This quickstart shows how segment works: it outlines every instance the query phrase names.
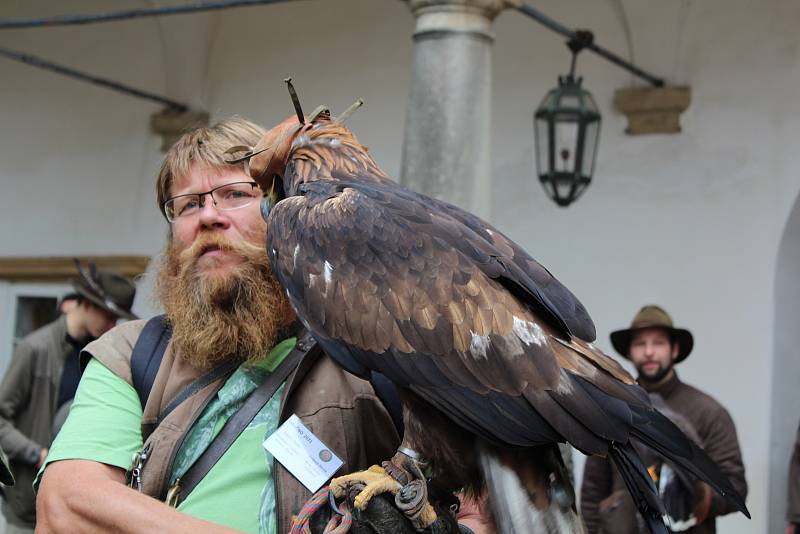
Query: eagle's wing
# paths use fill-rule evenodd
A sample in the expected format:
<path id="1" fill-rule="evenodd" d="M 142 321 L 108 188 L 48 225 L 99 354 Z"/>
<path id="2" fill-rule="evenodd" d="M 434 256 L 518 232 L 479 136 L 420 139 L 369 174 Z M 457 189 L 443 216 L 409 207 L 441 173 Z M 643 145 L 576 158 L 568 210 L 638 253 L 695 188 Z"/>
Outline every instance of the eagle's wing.
<path id="1" fill-rule="evenodd" d="M 470 430 L 493 441 L 516 445 L 551 443 L 565 438 L 584 451 L 606 453 L 608 440 L 628 441 L 629 404 L 646 405 L 638 388 L 629 386 L 633 381 L 621 367 L 585 341 L 572 337 L 553 322 L 540 319 L 543 307 L 553 312 L 556 306 L 541 299 L 544 294 L 574 300 L 573 309 L 584 309 L 548 272 L 525 260 L 526 270 L 518 265 L 519 257 L 507 238 L 484 225 L 483 236 L 465 224 L 461 210 L 453 217 L 447 204 L 431 206 L 429 199 L 391 183 L 352 183 L 316 181 L 304 184 L 300 196 L 289 197 L 278 204 L 270 215 L 267 247 L 273 267 L 299 315 L 327 351 L 350 371 L 364 375 L 368 369 L 383 373 L 394 382 L 407 387 Z M 536 282 L 546 280 L 547 293 Z"/>
<path id="2" fill-rule="evenodd" d="M 287 173 L 294 173 L 307 180 L 350 182 L 352 176 L 358 176 L 358 185 L 385 186 L 379 194 L 382 198 L 374 198 L 377 209 L 388 209 L 395 200 L 403 203 L 408 210 L 398 209 L 396 214 L 400 217 L 408 216 L 411 223 L 435 232 L 431 226 L 439 224 L 446 218 L 449 226 L 437 230 L 483 269 L 486 275 L 496 279 L 513 291 L 527 294 L 523 298 L 529 306 L 536 308 L 541 318 L 561 330 L 586 342 L 593 342 L 596 337 L 595 325 L 585 308 L 576 297 L 545 268 L 514 242 L 482 219 L 452 204 L 415 193 L 399 186 L 387 177 L 371 158 L 364 157 L 363 148 L 344 141 L 336 150 L 318 143 L 300 147 L 294 151 Z"/>
<path id="3" fill-rule="evenodd" d="M 550 320 L 571 334 L 587 342 L 593 342 L 596 337 L 595 325 L 585 308 L 569 289 L 562 284 L 543 266 L 512 240 L 480 218 L 458 207 L 437 199 L 431 199 L 431 210 L 438 212 L 443 212 L 462 223 L 465 227 L 491 245 L 486 252 L 491 254 L 499 252 L 494 272 L 486 272 L 514 291 L 521 291 L 529 294 L 531 298 L 525 300 L 538 307 L 543 319 Z"/>

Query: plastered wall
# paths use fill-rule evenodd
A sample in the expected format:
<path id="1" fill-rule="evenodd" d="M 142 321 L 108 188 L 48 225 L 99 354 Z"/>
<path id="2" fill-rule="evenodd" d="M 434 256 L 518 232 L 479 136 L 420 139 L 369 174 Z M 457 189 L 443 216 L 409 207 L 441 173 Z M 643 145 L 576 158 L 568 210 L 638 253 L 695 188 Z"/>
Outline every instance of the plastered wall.
<path id="1" fill-rule="evenodd" d="M 631 76 L 585 53 L 577 67 L 602 109 L 603 123 L 595 181 L 582 199 L 570 209 L 559 209 L 545 198 L 533 173 L 532 111 L 568 65 L 569 55 L 561 39 L 516 13 L 503 13 L 495 23 L 492 147 L 492 221 L 540 259 L 581 298 L 597 322 L 600 346 L 611 351 L 607 332 L 626 325 L 641 304 L 658 302 L 695 335 L 696 351 L 680 368 L 681 377 L 712 394 L 730 410 L 738 428 L 748 475 L 753 522 L 737 516 L 721 519 L 718 531 L 733 534 L 780 531 L 779 457 L 786 449 L 785 423 L 773 427 L 774 415 L 797 400 L 797 388 L 772 386 L 799 378 L 786 375 L 774 338 L 795 319 L 776 315 L 776 293 L 797 288 L 796 276 L 783 276 L 777 288 L 778 250 L 800 183 L 800 157 L 795 146 L 800 134 L 796 89 L 800 84 L 800 40 L 792 27 L 800 17 L 800 4 L 793 0 L 635 1 L 545 0 L 535 6 L 570 26 L 593 29 L 599 42 L 673 82 L 692 86 L 692 105 L 683 117 L 684 133 L 671 136 L 628 137 L 624 120 L 610 107 L 614 90 L 632 84 Z M 412 17 L 403 3 L 395 0 L 310 0 L 287 4 L 168 19 L 0 33 L 0 43 L 199 106 L 218 118 L 238 113 L 268 125 L 292 113 L 281 79 L 291 74 L 309 110 L 322 102 L 339 111 L 361 96 L 368 104 L 351 119 L 352 128 L 390 174 L 398 175 L 410 73 Z M 148 131 L 149 115 L 157 106 L 0 59 L 0 255 L 154 254 L 161 248 L 166 230 L 153 202 L 153 180 L 160 161 L 159 140 Z M 0 5 L 0 17 L 111 10 L 108 2 L 17 1 Z M 136 308 L 149 312 L 146 283 Z M 790 273 L 797 256 L 789 252 L 783 270 Z M 115 8 L 151 5 L 143 2 L 120 2 Z M 780 421 L 796 420 L 800 415 L 780 412 Z M 777 307 L 779 315 L 796 307 Z"/>

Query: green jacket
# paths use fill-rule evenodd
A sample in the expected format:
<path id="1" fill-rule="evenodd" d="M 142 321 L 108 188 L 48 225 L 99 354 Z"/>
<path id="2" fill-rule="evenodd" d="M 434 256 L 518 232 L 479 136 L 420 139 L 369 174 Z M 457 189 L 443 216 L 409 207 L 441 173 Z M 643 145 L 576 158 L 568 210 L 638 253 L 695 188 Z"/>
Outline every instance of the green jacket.
<path id="1" fill-rule="evenodd" d="M 33 332 L 21 340 L 16 347 L 13 358 L 0 386 L 0 446 L 8 455 L 11 470 L 17 482 L 13 487 L 3 489 L 7 506 L 21 522 L 33 525 L 35 521 L 35 496 L 31 485 L 36 473 L 35 467 L 43 447 L 49 447 L 52 440 L 52 423 L 56 408 L 59 387 L 65 359 L 74 353 L 74 347 L 68 343 L 66 317 L 62 316 L 55 321 Z"/>

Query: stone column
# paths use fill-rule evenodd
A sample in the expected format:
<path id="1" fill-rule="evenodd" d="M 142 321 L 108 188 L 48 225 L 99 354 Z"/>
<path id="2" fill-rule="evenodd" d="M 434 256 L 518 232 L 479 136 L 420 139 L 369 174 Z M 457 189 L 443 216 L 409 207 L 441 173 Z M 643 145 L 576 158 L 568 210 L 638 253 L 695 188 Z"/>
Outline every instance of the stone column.
<path id="1" fill-rule="evenodd" d="M 400 182 L 411 189 L 454 203 L 487 219 L 490 215 L 491 201 L 491 163 L 490 159 L 491 105 L 491 51 L 493 40 L 491 25 L 494 18 L 506 5 L 505 0 L 405 0 L 416 19 L 411 88 L 407 113 Z"/>

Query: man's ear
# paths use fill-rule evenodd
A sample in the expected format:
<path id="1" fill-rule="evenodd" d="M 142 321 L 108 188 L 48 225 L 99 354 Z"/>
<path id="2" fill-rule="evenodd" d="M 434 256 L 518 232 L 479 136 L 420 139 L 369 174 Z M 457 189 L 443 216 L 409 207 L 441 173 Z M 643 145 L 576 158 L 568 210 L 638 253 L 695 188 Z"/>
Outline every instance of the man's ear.
<path id="1" fill-rule="evenodd" d="M 680 351 L 680 346 L 679 341 L 676 340 L 672 345 L 671 354 L 671 359 L 673 363 L 676 359 Z"/>

